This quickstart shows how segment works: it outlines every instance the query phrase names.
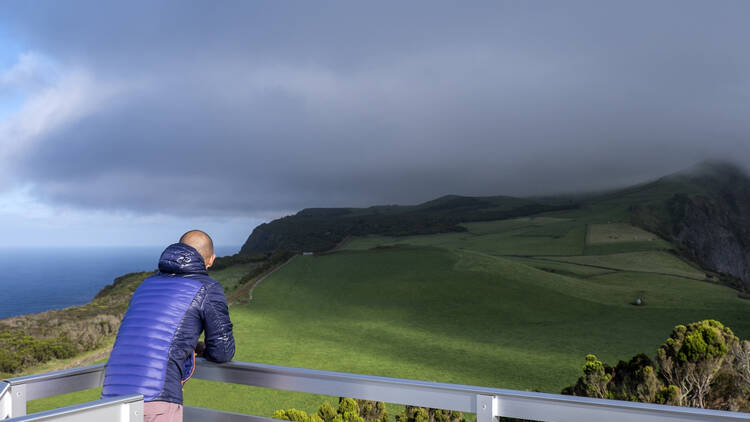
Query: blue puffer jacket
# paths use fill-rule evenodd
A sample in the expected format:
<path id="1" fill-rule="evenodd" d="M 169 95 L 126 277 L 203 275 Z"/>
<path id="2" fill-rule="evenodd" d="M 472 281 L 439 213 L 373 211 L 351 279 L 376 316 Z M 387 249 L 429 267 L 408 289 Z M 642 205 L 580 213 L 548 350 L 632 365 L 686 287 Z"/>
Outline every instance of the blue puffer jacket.
<path id="1" fill-rule="evenodd" d="M 135 291 L 121 325 L 106 368 L 101 398 L 107 398 L 125 394 L 141 393 L 146 401 L 164 401 L 182 404 L 182 386 L 194 369 L 194 351 L 201 332 L 205 330 L 205 356 L 208 360 L 223 362 L 231 360 L 235 350 L 233 334 L 223 289 L 219 283 L 208 276 L 203 259 L 195 249 L 182 243 L 169 245 L 162 254 L 159 263 L 160 272 L 146 279 Z"/>

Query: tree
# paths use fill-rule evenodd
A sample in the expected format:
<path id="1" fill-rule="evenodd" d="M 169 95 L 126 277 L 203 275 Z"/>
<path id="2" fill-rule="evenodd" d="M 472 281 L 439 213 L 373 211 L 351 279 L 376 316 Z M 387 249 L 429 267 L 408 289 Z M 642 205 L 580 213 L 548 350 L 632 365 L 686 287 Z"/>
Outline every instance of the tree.
<path id="1" fill-rule="evenodd" d="M 743 386 L 750 386 L 750 342 L 745 340 L 743 341 L 738 341 L 733 343 L 732 348 L 732 365 L 735 369 L 737 373 L 737 377 Z"/>
<path id="2" fill-rule="evenodd" d="M 729 328 L 714 320 L 705 320 L 692 323 L 686 326 L 680 325 L 676 326 L 667 340 L 659 349 L 657 353 L 657 361 L 660 367 L 660 373 L 668 384 L 676 386 L 679 391 L 679 405 L 706 408 L 706 400 L 711 393 L 712 383 L 724 364 L 730 351 L 739 340 Z"/>
<path id="3" fill-rule="evenodd" d="M 621 400 L 647 402 L 665 403 L 670 402 L 669 395 L 664 393 L 665 385 L 658 377 L 654 364 L 647 355 L 641 353 L 635 356 L 629 361 L 620 361 L 614 369 L 614 375 L 608 388 L 613 398 Z"/>
<path id="4" fill-rule="evenodd" d="M 582 368 L 583 374 L 574 385 L 564 388 L 563 394 L 632 401 L 743 411 L 750 409 L 750 343 L 738 339 L 729 328 L 714 320 L 706 320 L 684 325 L 676 326 L 667 340 L 658 350 L 655 362 L 651 361 L 646 354 L 638 354 L 629 361 L 621 361 L 613 368 L 593 355 L 588 355 Z"/>
<path id="5" fill-rule="evenodd" d="M 578 380 L 576 384 L 563 390 L 563 394 L 600 398 L 613 398 L 609 391 L 609 384 L 613 377 L 614 373 L 613 368 L 605 364 L 592 354 L 585 356 L 585 362 L 582 367 L 583 375 Z"/>
<path id="6" fill-rule="evenodd" d="M 724 391 L 717 391 L 716 395 L 725 399 L 727 409 L 737 411 L 747 411 L 750 407 L 750 342 L 744 340 L 734 342 L 731 347 L 729 359 L 727 360 L 728 366 L 722 375 L 726 381 L 723 383 Z"/>

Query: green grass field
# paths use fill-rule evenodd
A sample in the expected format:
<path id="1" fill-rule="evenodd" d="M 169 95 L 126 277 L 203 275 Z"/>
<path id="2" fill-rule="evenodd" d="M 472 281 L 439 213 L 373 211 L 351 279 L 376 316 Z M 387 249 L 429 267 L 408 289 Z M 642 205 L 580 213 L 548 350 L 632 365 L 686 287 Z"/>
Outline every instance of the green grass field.
<path id="1" fill-rule="evenodd" d="M 653 355 L 675 325 L 709 318 L 721 320 L 743 338 L 750 338 L 749 301 L 741 300 L 733 289 L 700 280 L 706 273 L 673 255 L 663 240 L 639 240 L 643 234 L 623 225 L 611 226 L 609 220 L 620 211 L 611 211 L 603 217 L 594 209 L 581 209 L 540 217 L 465 224 L 467 232 L 423 236 L 353 238 L 340 252 L 317 256 L 300 256 L 259 285 L 250 304 L 230 307 L 237 343 L 236 360 L 415 379 L 557 393 L 577 379 L 585 355 L 592 352 L 610 364 L 642 352 Z M 193 380 L 185 388 L 186 404 L 268 416 L 276 409 L 294 407 L 313 412 L 326 397 Z M 231 289 L 244 270 L 231 268 L 216 276 Z M 36 410 L 64 403 L 57 399 L 32 404 Z M 97 391 L 76 395 L 75 400 L 96 399 Z M 645 306 L 630 305 L 638 297 L 645 297 Z M 589 224 L 609 225 L 596 228 L 593 236 Z M 624 241 L 610 241 L 616 234 Z"/>
<path id="2" fill-rule="evenodd" d="M 341 249 L 348 250 L 364 250 L 379 246 L 405 245 L 439 247 L 451 250 L 465 249 L 500 255 L 573 255 L 582 253 L 585 245 L 586 228 L 585 224 L 574 220 L 551 218 L 522 218 L 518 219 L 463 224 L 467 232 L 452 233 L 421 236 L 388 237 L 378 236 L 370 236 L 352 239 Z"/>
<path id="3" fill-rule="evenodd" d="M 231 309 L 237 328 L 238 360 L 350 372 L 518 389 L 556 392 L 576 380 L 585 354 L 594 353 L 612 363 L 640 352 L 653 354 L 676 324 L 708 318 L 723 320 L 742 336 L 750 335 L 750 325 L 745 318 L 749 306 L 730 289 L 680 277 L 618 272 L 581 279 L 540 270 L 510 258 L 421 246 L 348 252 L 316 257 L 300 257 L 258 288 L 255 303 Z M 269 416 L 276 408 L 297 407 L 312 411 L 324 398 L 242 387 L 191 381 L 185 395 L 190 404 Z M 648 306 L 636 307 L 629 304 L 644 290 Z"/>
<path id="4" fill-rule="evenodd" d="M 625 223 L 614 223 L 610 224 L 589 224 L 586 240 L 587 244 L 594 245 L 598 244 L 621 243 L 648 241 L 655 241 L 660 240 L 657 236 L 644 230 Z"/>
<path id="5" fill-rule="evenodd" d="M 635 252 L 618 253 L 607 255 L 593 255 L 547 258 L 550 260 L 604 269 L 659 274 L 665 274 L 701 280 L 705 279 L 705 272 L 688 264 L 672 254 L 664 251 L 639 251 Z"/>

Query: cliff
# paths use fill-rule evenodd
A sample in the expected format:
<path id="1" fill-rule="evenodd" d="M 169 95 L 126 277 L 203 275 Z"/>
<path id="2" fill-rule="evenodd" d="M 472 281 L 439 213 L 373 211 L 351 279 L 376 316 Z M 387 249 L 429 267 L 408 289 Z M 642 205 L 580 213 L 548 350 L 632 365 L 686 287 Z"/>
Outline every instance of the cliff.
<path id="1" fill-rule="evenodd" d="M 688 257 L 708 269 L 734 277 L 740 281 L 735 287 L 746 291 L 750 290 L 750 179 L 740 168 L 726 163 L 704 163 L 693 169 L 664 178 L 659 182 L 675 184 L 686 187 L 655 203 L 634 205 L 631 209 L 634 223 L 654 232 L 671 241 Z"/>

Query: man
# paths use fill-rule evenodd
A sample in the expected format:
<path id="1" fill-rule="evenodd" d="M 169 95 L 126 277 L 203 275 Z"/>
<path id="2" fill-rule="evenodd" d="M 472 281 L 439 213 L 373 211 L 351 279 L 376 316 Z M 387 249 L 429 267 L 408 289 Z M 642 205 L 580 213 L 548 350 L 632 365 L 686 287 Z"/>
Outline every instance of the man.
<path id="1" fill-rule="evenodd" d="M 166 248 L 159 261 L 159 272 L 145 280 L 135 291 L 121 325 L 106 368 L 101 398 L 137 393 L 144 395 L 144 420 L 158 422 L 182 421 L 182 386 L 192 374 L 195 367 L 195 351 L 200 334 L 205 330 L 205 349 L 202 356 L 217 363 L 232 360 L 235 348 L 232 328 L 223 289 L 219 283 L 207 275 L 207 268 L 211 267 L 215 259 L 212 239 L 199 229 L 184 233 L 179 242 Z"/>

